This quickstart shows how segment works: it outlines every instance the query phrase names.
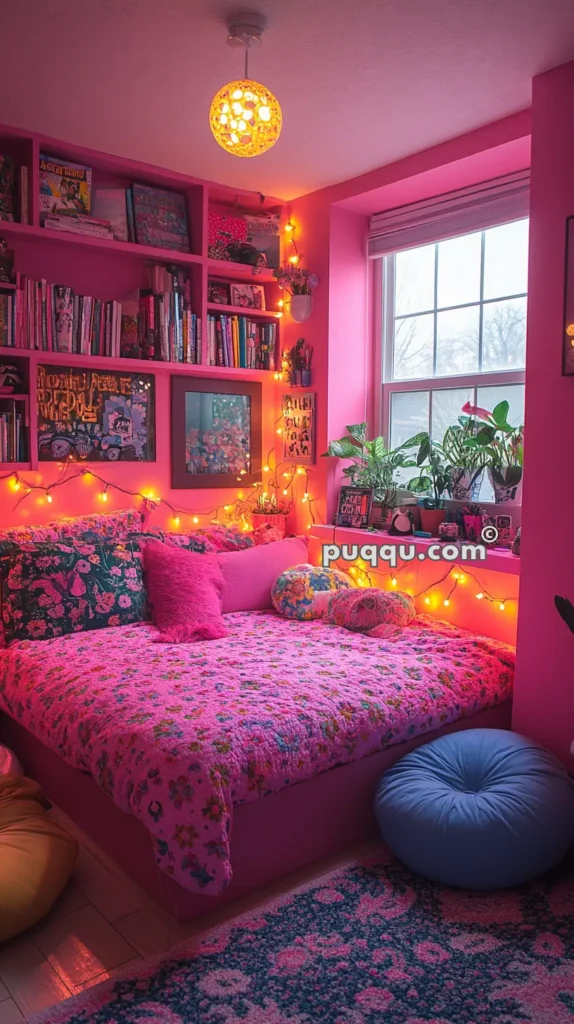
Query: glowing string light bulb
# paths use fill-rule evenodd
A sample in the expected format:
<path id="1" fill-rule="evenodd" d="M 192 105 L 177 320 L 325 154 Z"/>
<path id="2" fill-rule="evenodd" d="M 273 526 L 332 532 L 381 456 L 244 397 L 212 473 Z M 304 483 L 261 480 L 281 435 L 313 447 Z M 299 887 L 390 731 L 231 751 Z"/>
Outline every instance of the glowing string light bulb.
<path id="1" fill-rule="evenodd" d="M 505 609 L 505 604 L 504 602 L 500 602 L 499 607 L 500 611 L 504 611 Z"/>
<path id="2" fill-rule="evenodd" d="M 393 587 L 397 586 L 397 581 L 396 577 L 392 576 L 391 579 L 391 586 L 393 586 Z"/>
<path id="3" fill-rule="evenodd" d="M 49 490 L 46 490 L 45 494 L 46 498 L 46 500 L 48 503 L 52 503 L 53 500 L 52 495 L 51 495 Z"/>
<path id="4" fill-rule="evenodd" d="M 476 594 L 476 598 L 477 600 L 481 600 L 484 598 L 484 594 L 481 592 L 480 592 Z"/>
<path id="5" fill-rule="evenodd" d="M 426 605 L 430 605 L 430 599 L 427 595 L 427 597 L 425 597 L 424 602 Z"/>
<path id="6" fill-rule="evenodd" d="M 176 514 L 173 519 L 173 523 L 175 527 L 179 527 L 180 523 L 180 519 L 179 515 Z"/>
<path id="7" fill-rule="evenodd" d="M 198 524 L 199 522 L 199 520 L 197 516 L 195 516 L 192 518 L 192 522 L 195 524 Z"/>

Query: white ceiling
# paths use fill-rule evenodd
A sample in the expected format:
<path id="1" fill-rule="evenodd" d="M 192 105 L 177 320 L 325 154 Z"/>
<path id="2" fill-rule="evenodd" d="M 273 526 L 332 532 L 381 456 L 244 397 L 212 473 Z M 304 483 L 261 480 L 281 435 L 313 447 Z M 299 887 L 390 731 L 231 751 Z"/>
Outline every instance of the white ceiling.
<path id="1" fill-rule="evenodd" d="M 242 74 L 242 54 L 225 46 L 225 14 L 251 5 L 222 6 L 217 0 L 0 0 L 0 121 L 232 185 L 288 199 L 372 169 L 529 106 L 532 76 L 574 57 L 574 0 L 277 0 L 254 0 L 251 7 L 267 14 L 269 25 L 262 48 L 252 55 L 250 73 L 274 91 L 282 104 L 285 126 L 276 148 L 261 157 L 243 160 L 227 155 L 212 139 L 207 121 L 211 97 L 223 83 Z"/>

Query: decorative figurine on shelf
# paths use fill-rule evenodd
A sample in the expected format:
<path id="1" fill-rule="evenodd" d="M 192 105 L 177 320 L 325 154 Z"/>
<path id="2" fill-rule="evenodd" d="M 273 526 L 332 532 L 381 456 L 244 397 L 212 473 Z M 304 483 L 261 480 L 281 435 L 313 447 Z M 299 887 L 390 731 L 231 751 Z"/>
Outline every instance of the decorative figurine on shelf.
<path id="1" fill-rule="evenodd" d="M 313 353 L 313 349 L 306 342 L 304 338 L 300 338 L 290 350 L 286 350 L 283 354 L 282 363 L 283 368 L 289 375 L 289 381 L 290 385 L 296 387 L 298 386 L 307 387 L 311 386 L 312 380 L 312 375 L 311 366 Z"/>
<path id="2" fill-rule="evenodd" d="M 312 309 L 312 289 L 318 285 L 318 276 L 299 266 L 298 262 L 294 264 L 290 262 L 287 266 L 275 269 L 272 273 L 278 282 L 280 289 L 285 291 L 292 297 L 286 304 L 293 320 L 300 323 L 305 321 L 310 317 Z"/>
<path id="3" fill-rule="evenodd" d="M 392 536 L 403 536 L 412 535 L 414 530 L 414 526 L 412 514 L 407 509 L 403 508 L 393 513 L 388 530 L 388 534 Z"/>
<path id="4" fill-rule="evenodd" d="M 226 247 L 231 261 L 251 266 L 253 267 L 253 274 L 259 273 L 266 268 L 267 263 L 265 254 L 261 253 L 252 245 L 246 242 L 232 242 Z"/>

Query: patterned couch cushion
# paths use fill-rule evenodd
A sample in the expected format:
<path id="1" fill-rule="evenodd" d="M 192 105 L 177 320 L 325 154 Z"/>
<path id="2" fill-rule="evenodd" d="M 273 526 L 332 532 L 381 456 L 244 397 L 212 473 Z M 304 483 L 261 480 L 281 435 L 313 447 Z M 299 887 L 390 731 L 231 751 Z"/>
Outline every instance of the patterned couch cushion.
<path id="1" fill-rule="evenodd" d="M 129 542 L 106 540 L 92 543 L 77 540 L 72 544 L 48 542 L 29 543 L 12 551 L 7 557 L 7 570 L 3 588 L 2 612 L 5 642 L 27 639 L 46 639 L 72 632 L 97 629 L 143 621 L 146 616 L 146 602 L 139 551 Z"/>

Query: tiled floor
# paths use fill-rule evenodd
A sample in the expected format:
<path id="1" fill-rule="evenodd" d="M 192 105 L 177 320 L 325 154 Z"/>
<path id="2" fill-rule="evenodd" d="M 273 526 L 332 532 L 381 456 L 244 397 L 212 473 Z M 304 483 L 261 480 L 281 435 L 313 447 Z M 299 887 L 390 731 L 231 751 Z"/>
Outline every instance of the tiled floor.
<path id="1" fill-rule="evenodd" d="M 187 926 L 179 925 L 161 910 L 155 907 L 112 861 L 57 810 L 50 812 L 81 841 L 80 852 L 72 880 L 49 916 L 34 928 L 15 940 L 0 945 L 0 1024 L 14 1024 L 89 987 L 121 973 L 127 966 L 169 949 L 193 935 L 265 902 L 352 859 L 360 851 L 354 850 L 290 877 L 250 898 Z"/>

